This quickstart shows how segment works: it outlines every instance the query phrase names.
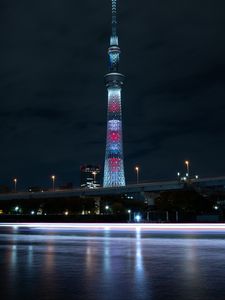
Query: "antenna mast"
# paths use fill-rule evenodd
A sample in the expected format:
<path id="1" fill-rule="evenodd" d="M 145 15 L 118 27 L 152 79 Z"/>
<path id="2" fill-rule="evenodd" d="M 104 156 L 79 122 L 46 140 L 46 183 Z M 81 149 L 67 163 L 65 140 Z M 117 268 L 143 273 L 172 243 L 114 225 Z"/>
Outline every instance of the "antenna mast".
<path id="1" fill-rule="evenodd" d="M 111 0 L 112 2 L 112 34 L 110 40 L 110 45 L 113 46 L 118 46 L 118 42 L 117 29 L 117 0 Z"/>
<path id="2" fill-rule="evenodd" d="M 116 29 L 117 31 L 117 14 L 116 16 L 117 10 L 116 11 L 117 7 L 117 0 L 112 0 L 112 36 L 116 36 L 117 34 Z"/>

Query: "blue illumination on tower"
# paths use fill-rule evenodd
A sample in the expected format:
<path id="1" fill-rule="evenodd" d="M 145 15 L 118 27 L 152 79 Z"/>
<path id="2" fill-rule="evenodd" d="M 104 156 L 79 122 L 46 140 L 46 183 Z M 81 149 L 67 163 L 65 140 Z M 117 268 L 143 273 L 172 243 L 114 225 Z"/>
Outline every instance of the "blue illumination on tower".
<path id="1" fill-rule="evenodd" d="M 110 39 L 110 46 L 108 50 L 109 60 L 109 73 L 105 77 L 106 86 L 108 91 L 108 102 L 107 125 L 107 130 L 106 147 L 105 156 L 104 175 L 103 186 L 106 187 L 121 186 L 125 186 L 124 166 L 123 159 L 122 127 L 121 93 L 121 88 L 123 84 L 124 76 L 120 73 L 118 71 L 120 55 L 120 49 L 118 45 L 117 26 L 116 10 L 117 6 L 117 0 L 111 0 L 112 4 L 112 33 Z"/>

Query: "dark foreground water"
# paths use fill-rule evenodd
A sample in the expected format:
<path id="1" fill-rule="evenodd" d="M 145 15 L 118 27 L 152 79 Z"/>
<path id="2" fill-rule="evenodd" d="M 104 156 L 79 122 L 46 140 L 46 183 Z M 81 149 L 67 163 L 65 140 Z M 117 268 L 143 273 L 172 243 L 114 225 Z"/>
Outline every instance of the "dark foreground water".
<path id="1" fill-rule="evenodd" d="M 13 299 L 47 299 L 83 299 L 87 300 L 96 299 L 122 299 L 163 299 L 167 300 L 180 299 L 225 300 L 225 237 L 221 235 L 177 234 L 163 233 L 159 235 L 138 231 L 129 232 L 101 231 L 52 231 L 29 229 L 0 229 L 0 300 Z"/>

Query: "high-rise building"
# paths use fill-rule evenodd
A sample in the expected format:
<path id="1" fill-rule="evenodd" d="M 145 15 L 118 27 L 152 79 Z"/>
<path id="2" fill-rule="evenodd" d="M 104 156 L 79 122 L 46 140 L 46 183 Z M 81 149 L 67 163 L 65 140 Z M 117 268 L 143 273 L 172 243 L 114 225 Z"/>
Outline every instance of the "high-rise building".
<path id="1" fill-rule="evenodd" d="M 112 33 L 110 39 L 110 46 L 108 50 L 109 62 L 109 73 L 105 75 L 105 81 L 108 93 L 107 127 L 106 149 L 105 153 L 104 176 L 103 187 L 124 186 L 125 184 L 123 153 L 122 130 L 122 121 L 121 98 L 121 91 L 123 83 L 124 77 L 119 71 L 120 48 L 119 47 L 117 32 L 117 0 L 111 0 L 112 4 Z"/>
<path id="2" fill-rule="evenodd" d="M 80 168 L 80 186 L 86 188 L 96 188 L 100 187 L 100 168 L 99 166 L 89 165 L 82 165 Z"/>

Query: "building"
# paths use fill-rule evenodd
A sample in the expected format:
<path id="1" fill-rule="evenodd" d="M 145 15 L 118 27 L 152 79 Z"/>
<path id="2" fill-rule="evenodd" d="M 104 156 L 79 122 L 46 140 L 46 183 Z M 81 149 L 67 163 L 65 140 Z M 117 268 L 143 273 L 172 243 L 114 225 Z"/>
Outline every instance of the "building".
<path id="1" fill-rule="evenodd" d="M 124 164 L 123 159 L 122 125 L 121 95 L 121 91 L 124 79 L 124 75 L 122 75 L 119 71 L 120 50 L 118 41 L 117 30 L 117 0 L 112 0 L 112 33 L 110 39 L 110 46 L 108 50 L 109 62 L 109 73 L 105 75 L 105 83 L 107 88 L 108 94 L 107 124 L 106 150 L 105 151 L 104 177 L 103 184 L 104 187 L 125 186 Z"/>
<path id="2" fill-rule="evenodd" d="M 100 168 L 99 166 L 91 165 L 82 165 L 80 168 L 80 186 L 86 188 L 96 188 L 100 187 Z"/>

